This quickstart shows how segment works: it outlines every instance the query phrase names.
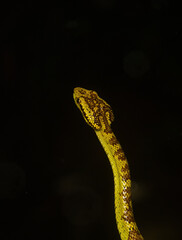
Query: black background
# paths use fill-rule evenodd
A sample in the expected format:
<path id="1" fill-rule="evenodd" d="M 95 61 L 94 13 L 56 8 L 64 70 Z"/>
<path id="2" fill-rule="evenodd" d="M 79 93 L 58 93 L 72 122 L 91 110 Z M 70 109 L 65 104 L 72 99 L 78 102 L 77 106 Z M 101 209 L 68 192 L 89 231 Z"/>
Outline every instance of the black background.
<path id="1" fill-rule="evenodd" d="M 92 129 L 85 123 L 75 105 L 72 96 L 73 88 L 78 86 L 94 90 L 112 106 L 115 116 L 113 130 L 118 138 L 128 158 L 133 184 L 133 202 L 135 217 L 140 230 L 146 240 L 162 240 L 181 239 L 181 160 L 182 128 L 181 124 L 182 76 L 181 60 L 182 52 L 182 22 L 180 8 L 172 1 L 162 0 L 140 1 L 94 0 L 92 1 L 64 1 L 39 4 L 30 0 L 23 4 L 16 1 L 12 3 L 8 2 L 1 9 L 1 45 L 2 69 L 0 103 L 1 124 L 0 133 L 0 239 L 34 240 L 39 239 L 88 239 L 120 239 L 115 222 L 113 198 L 113 177 L 109 162 Z"/>

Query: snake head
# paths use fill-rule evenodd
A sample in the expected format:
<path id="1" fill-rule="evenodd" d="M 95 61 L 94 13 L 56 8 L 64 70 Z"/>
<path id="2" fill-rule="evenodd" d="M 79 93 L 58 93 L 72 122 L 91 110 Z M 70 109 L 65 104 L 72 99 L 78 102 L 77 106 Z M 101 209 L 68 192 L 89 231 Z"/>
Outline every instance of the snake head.
<path id="1" fill-rule="evenodd" d="M 98 95 L 95 91 L 89 90 L 83 89 L 85 88 L 76 87 L 75 89 L 74 87 L 73 97 L 76 104 L 83 116 L 88 125 L 90 125 L 95 131 L 99 131 L 103 128 L 108 129 L 114 119 L 114 115 L 111 108 L 109 104 L 107 103 L 101 98 Z"/>

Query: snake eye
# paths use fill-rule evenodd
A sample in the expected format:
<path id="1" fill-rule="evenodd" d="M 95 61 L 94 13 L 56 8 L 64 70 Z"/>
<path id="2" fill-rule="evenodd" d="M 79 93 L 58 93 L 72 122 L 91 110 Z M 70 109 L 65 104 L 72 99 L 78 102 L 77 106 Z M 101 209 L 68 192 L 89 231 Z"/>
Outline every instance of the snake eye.
<path id="1" fill-rule="evenodd" d="M 80 99 L 78 97 L 76 100 L 77 104 L 80 104 Z"/>

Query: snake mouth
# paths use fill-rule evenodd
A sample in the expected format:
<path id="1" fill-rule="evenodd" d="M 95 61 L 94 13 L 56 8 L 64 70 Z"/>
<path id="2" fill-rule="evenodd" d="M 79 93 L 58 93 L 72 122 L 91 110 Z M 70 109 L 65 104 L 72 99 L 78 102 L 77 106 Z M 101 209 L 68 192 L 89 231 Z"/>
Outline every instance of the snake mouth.
<path id="1" fill-rule="evenodd" d="M 80 100 L 78 96 L 77 98 L 73 92 L 73 94 L 74 100 L 77 107 L 81 110 L 82 110 L 81 107 Z"/>
<path id="2" fill-rule="evenodd" d="M 85 117 L 83 106 L 82 108 L 82 106 L 80 102 L 80 98 L 76 96 L 75 92 L 73 92 L 73 97 L 76 105 L 82 113 Z"/>

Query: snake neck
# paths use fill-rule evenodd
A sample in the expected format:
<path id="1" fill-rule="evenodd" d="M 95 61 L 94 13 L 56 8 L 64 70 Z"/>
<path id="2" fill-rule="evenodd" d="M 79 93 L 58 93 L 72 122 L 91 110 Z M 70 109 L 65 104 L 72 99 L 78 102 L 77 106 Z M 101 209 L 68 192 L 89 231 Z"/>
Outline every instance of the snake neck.
<path id="1" fill-rule="evenodd" d="M 124 153 L 121 146 L 118 141 L 116 137 L 109 126 L 101 130 L 95 132 L 107 155 L 111 165 L 114 177 L 115 195 L 115 208 L 116 220 L 119 233 L 122 240 L 144 240 L 140 233 L 137 227 L 134 217 L 132 208 L 131 195 L 131 184 L 130 173 L 128 163 Z"/>

